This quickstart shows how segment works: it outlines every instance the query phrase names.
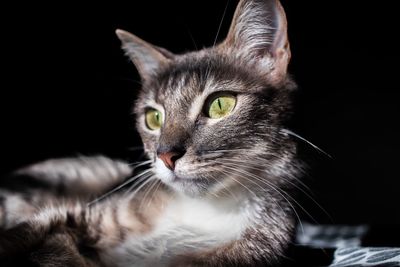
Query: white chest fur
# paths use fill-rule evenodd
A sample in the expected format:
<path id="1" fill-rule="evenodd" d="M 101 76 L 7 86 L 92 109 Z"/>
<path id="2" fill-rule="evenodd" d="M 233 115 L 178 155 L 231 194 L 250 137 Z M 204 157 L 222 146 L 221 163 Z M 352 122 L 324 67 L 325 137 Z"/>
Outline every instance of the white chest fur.
<path id="1" fill-rule="evenodd" d="M 160 219 L 155 230 L 155 233 L 164 231 L 171 228 L 180 227 L 190 229 L 198 233 L 203 233 L 206 235 L 217 235 L 222 242 L 238 238 L 242 232 L 249 224 L 251 220 L 251 214 L 254 213 L 252 205 L 246 200 L 240 203 L 231 199 L 229 200 L 217 200 L 195 199 L 184 197 L 180 197 L 171 202 L 171 203 L 167 208 L 165 214 Z"/>
<path id="2" fill-rule="evenodd" d="M 165 210 L 156 223 L 152 232 L 142 236 L 131 236 L 120 246 L 112 253 L 114 258 L 124 259 L 124 262 L 119 262 L 119 266 L 167 266 L 170 259 L 179 254 L 197 251 L 206 248 L 211 249 L 215 247 L 221 246 L 235 240 L 239 239 L 245 229 L 249 227 L 254 221 L 257 206 L 252 202 L 244 198 L 240 199 L 218 200 L 194 199 L 182 196 L 175 199 L 169 203 Z"/>

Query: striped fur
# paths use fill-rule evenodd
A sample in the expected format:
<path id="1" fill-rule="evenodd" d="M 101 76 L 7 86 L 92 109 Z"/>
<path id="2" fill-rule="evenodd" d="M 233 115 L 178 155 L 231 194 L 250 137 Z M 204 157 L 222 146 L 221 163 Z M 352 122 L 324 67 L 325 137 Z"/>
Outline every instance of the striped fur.
<path id="1" fill-rule="evenodd" d="M 163 49 L 152 45 L 125 31 L 116 31 L 125 51 L 136 66 L 143 80 L 143 86 L 136 104 L 137 128 L 142 138 L 150 169 L 131 179 L 133 170 L 128 164 L 103 157 L 51 160 L 19 170 L 9 180 L 9 186 L 0 191 L 0 259 L 3 266 L 141 266 L 241 266 L 274 265 L 281 260 L 290 243 L 295 225 L 295 220 L 292 194 L 302 167 L 296 156 L 296 144 L 284 127 L 291 112 L 291 95 L 296 86 L 287 74 L 287 67 L 290 57 L 285 14 L 278 0 L 240 0 L 226 41 L 213 47 L 181 55 L 175 55 Z M 227 92 L 236 97 L 236 106 L 228 116 L 213 120 L 204 115 L 204 108 L 213 96 Z M 145 124 L 145 113 L 149 108 L 158 109 L 165 119 L 161 129 L 152 131 Z M 167 167 L 158 155 L 160 151 L 175 150 L 184 151 L 173 169 Z M 136 187 L 126 187 L 96 201 L 89 202 L 117 185 L 123 185 L 126 179 L 136 180 Z"/>

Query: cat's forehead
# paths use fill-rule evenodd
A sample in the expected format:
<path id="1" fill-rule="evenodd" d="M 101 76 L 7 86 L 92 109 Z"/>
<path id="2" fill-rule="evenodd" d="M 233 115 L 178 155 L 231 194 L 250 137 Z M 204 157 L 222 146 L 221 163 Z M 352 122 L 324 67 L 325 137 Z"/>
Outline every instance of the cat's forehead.
<path id="1" fill-rule="evenodd" d="M 239 93 L 246 91 L 257 91 L 261 88 L 268 85 L 260 83 L 260 79 L 256 79 L 253 74 L 244 67 L 228 58 L 214 55 L 205 55 L 189 54 L 176 60 L 156 76 L 148 86 L 148 97 L 160 104 L 166 103 L 189 102 L 200 96 L 206 96 L 219 91 L 223 91 Z"/>

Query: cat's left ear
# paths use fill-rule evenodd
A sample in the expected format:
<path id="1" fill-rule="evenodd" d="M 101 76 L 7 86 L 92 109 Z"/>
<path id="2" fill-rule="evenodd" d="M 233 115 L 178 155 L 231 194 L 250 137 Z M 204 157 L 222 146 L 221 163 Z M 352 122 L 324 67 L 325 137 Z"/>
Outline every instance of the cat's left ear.
<path id="1" fill-rule="evenodd" d="M 140 75 L 143 80 L 147 80 L 161 68 L 166 65 L 174 58 L 173 54 L 165 49 L 156 46 L 151 44 L 128 32 L 119 29 L 115 31 L 122 43 L 122 47 L 127 55 L 128 55 L 136 67 Z"/>
<path id="2" fill-rule="evenodd" d="M 287 22 L 285 13 L 283 8 L 278 0 L 240 0 L 233 19 L 227 38 L 218 46 L 224 53 L 228 53 L 237 57 L 253 65 L 272 82 L 279 82 L 286 76 L 288 64 L 291 56 L 289 43 L 287 33 Z"/>

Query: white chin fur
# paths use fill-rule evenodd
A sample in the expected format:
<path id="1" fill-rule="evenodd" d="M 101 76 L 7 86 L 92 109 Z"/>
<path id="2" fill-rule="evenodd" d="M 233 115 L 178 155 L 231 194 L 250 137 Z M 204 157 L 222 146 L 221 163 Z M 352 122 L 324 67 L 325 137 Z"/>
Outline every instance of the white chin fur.
<path id="1" fill-rule="evenodd" d="M 174 172 L 167 168 L 163 162 L 163 161 L 157 158 L 154 166 L 155 172 L 158 178 L 167 185 L 168 185 L 176 191 L 183 193 L 187 195 L 194 196 L 201 194 L 202 191 L 204 191 L 204 187 L 199 186 L 193 179 L 183 176 L 176 179 Z"/>
<path id="2" fill-rule="evenodd" d="M 155 172 L 158 178 L 162 181 L 167 184 L 171 184 L 172 183 L 174 179 L 174 175 L 172 171 L 166 167 L 163 161 L 158 158 L 157 158 L 155 163 L 154 166 Z"/>

